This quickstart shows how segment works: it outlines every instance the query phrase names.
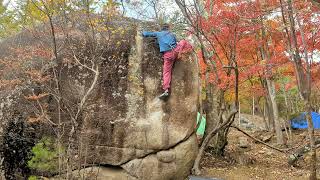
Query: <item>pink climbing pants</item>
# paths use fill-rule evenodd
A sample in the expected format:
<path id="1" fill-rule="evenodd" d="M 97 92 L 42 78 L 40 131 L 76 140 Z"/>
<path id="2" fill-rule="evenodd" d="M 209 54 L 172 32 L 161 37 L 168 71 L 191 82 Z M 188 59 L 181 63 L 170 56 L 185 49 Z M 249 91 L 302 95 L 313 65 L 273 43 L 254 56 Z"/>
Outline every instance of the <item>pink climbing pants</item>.
<path id="1" fill-rule="evenodd" d="M 176 62 L 177 54 L 175 50 L 170 50 L 172 51 L 168 51 L 163 54 L 163 84 L 162 86 L 163 90 L 166 90 L 170 88 L 171 81 L 172 77 L 172 71 L 175 60 Z"/>
<path id="2" fill-rule="evenodd" d="M 165 52 L 163 55 L 163 62 L 164 60 L 163 69 L 163 89 L 166 90 L 170 88 L 170 85 L 172 77 L 172 71 L 174 63 L 177 60 L 179 52 L 180 53 L 184 53 L 188 52 L 192 50 L 192 46 L 189 42 L 185 40 L 181 40 L 173 50 Z"/>

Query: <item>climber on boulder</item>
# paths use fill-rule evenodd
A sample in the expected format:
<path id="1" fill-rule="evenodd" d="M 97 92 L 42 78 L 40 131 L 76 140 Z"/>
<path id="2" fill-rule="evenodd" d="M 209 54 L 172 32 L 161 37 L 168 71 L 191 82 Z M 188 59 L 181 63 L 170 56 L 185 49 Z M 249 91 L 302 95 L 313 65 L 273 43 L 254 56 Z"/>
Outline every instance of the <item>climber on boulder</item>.
<path id="1" fill-rule="evenodd" d="M 143 31 L 142 33 L 143 37 L 156 37 L 160 48 L 160 53 L 162 53 L 163 63 L 163 82 L 162 87 L 164 91 L 159 97 L 161 99 L 166 99 L 168 96 L 169 98 L 171 80 L 172 78 L 172 69 L 174 64 L 177 59 L 181 57 L 183 53 L 191 49 L 192 47 L 186 40 L 182 40 L 178 44 L 175 36 L 171 31 L 170 33 L 170 28 L 169 24 L 164 24 L 161 29 L 162 30 L 157 32 L 153 32 Z"/>

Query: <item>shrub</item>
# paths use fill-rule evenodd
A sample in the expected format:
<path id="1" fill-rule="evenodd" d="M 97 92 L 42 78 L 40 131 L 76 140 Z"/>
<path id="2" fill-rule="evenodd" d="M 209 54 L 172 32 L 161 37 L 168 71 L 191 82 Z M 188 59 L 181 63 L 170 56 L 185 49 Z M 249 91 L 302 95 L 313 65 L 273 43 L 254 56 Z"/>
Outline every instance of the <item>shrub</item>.
<path id="1" fill-rule="evenodd" d="M 21 176 L 26 179 L 30 174 L 30 170 L 26 163 L 30 160 L 30 151 L 34 144 L 34 134 L 27 123 L 25 123 L 25 119 L 19 112 L 15 112 L 11 120 L 9 120 L 8 125 L 5 129 L 3 135 L 3 141 L 0 148 L 2 152 L 0 156 L 2 156 L 3 160 L 2 167 L 4 171 L 4 175 L 6 180 L 14 180 L 18 178 L 15 176 Z"/>
<path id="2" fill-rule="evenodd" d="M 64 154 L 64 148 L 63 150 L 62 146 L 58 146 L 51 138 L 45 137 L 44 137 L 32 148 L 32 152 L 33 156 L 32 156 L 31 160 L 28 161 L 28 167 L 42 172 L 57 172 L 59 163 L 58 165 L 59 152 Z"/>
<path id="3" fill-rule="evenodd" d="M 37 177 L 35 176 L 31 176 L 27 179 L 30 180 L 37 180 Z"/>

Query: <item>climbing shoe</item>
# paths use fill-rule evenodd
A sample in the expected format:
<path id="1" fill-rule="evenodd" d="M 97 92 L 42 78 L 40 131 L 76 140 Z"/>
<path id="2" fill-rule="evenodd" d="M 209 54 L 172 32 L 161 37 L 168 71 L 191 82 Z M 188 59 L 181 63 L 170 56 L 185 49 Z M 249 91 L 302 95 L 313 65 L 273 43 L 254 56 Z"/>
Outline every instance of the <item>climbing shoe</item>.
<path id="1" fill-rule="evenodd" d="M 163 93 L 159 96 L 159 100 L 160 99 L 164 100 L 169 97 L 169 91 L 167 90 L 165 90 L 164 93 Z"/>

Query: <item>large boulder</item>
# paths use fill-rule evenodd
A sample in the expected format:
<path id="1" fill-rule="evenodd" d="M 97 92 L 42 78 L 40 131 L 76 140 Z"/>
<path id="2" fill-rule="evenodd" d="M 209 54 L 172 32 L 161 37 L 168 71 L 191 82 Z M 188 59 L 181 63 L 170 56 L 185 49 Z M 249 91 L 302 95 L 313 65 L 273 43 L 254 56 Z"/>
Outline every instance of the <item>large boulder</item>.
<path id="1" fill-rule="evenodd" d="M 135 43 L 132 47 L 128 60 L 127 75 L 125 80 L 127 89 L 124 93 L 121 88 L 115 89 L 108 95 L 102 95 L 106 92 L 105 87 L 101 86 L 96 89 L 98 93 L 91 98 L 95 99 L 86 111 L 87 118 L 83 122 L 81 133 L 82 137 L 88 146 L 84 146 L 84 148 L 89 148 L 90 152 L 86 158 L 87 163 L 98 164 L 107 164 L 115 166 L 120 166 L 130 175 L 138 179 L 144 180 L 155 179 L 153 180 L 183 179 L 188 175 L 191 168 L 197 152 L 197 143 L 194 133 L 194 121 L 197 111 L 196 104 L 198 96 L 196 73 L 196 65 L 194 61 L 186 59 L 182 61 L 176 61 L 173 73 L 171 96 L 168 101 L 161 101 L 157 97 L 161 91 L 161 70 L 162 62 L 158 54 L 157 49 L 150 45 L 150 40 L 141 38 L 139 29 L 136 34 Z M 112 108 L 117 106 L 117 111 Z"/>
<path id="2" fill-rule="evenodd" d="M 153 180 L 183 179 L 188 175 L 198 150 L 197 142 L 194 132 L 195 121 L 197 110 L 198 86 L 196 62 L 191 59 L 178 60 L 174 66 L 172 83 L 171 96 L 166 102 L 156 98 L 161 92 L 162 60 L 154 39 L 150 38 L 142 38 L 141 29 L 155 30 L 146 24 L 119 21 L 111 25 L 121 29 L 121 35 L 117 34 L 109 36 L 98 32 L 93 39 L 98 41 L 97 46 L 89 46 L 91 41 L 84 39 L 90 35 L 81 25 L 72 27 L 68 35 L 69 41 L 64 41 L 65 35 L 57 34 L 57 43 L 64 43 L 59 52 L 59 57 L 61 61 L 53 65 L 56 71 L 48 70 L 42 70 L 47 74 L 59 72 L 58 79 L 62 105 L 57 102 L 54 97 L 50 97 L 51 93 L 38 101 L 46 103 L 46 120 L 56 128 L 58 123 L 63 124 L 63 132 L 61 136 L 67 146 L 74 148 L 71 158 L 83 167 L 102 165 L 122 168 L 117 170 L 119 176 L 131 179 Z M 89 59 L 86 54 L 93 48 L 99 49 L 94 51 L 94 63 L 99 73 L 97 80 L 94 84 L 94 74 L 83 65 Z M 25 46 L 39 43 L 39 38 L 31 37 L 32 33 L 24 33 L 20 39 L 29 39 L 29 43 L 19 43 L 19 39 L 3 42 L 14 45 L 19 44 Z M 43 94 L 55 84 L 54 80 L 38 86 L 37 90 Z M 35 89 L 27 89 L 34 86 L 29 85 L 23 90 L 20 97 L 26 97 L 30 92 L 34 93 Z M 19 108 L 19 111 L 27 111 L 32 118 L 36 113 L 30 108 Z M 9 54 L 5 55 L 10 57 L 10 46 L 3 46 L 0 50 Z M 43 49 L 48 48 L 51 42 L 50 37 L 45 40 Z M 58 125 L 59 128 L 47 134 L 54 136 L 62 127 Z M 73 57 L 83 63 L 69 63 Z M 10 105 L 1 105 L 1 111 Z M 41 133 L 46 136 L 46 131 Z M 38 65 L 40 69 L 46 69 Z M 113 38 L 118 38 L 115 42 Z"/>
<path id="3" fill-rule="evenodd" d="M 187 175 L 190 173 L 190 169 L 194 162 L 195 154 L 199 148 L 195 142 L 196 138 L 193 134 L 187 141 L 181 143 L 170 149 L 166 150 L 159 151 L 156 153 L 152 153 L 142 158 L 137 158 L 126 163 L 120 167 L 110 166 L 94 166 L 87 168 L 76 170 L 72 173 L 74 179 L 86 179 L 90 180 L 94 177 L 99 180 L 142 180 L 146 179 L 151 180 L 185 180 Z M 61 177 L 57 177 L 51 178 L 54 180 L 59 179 L 63 179 L 67 176 L 65 174 Z"/>

